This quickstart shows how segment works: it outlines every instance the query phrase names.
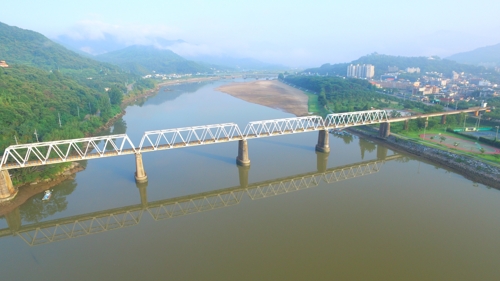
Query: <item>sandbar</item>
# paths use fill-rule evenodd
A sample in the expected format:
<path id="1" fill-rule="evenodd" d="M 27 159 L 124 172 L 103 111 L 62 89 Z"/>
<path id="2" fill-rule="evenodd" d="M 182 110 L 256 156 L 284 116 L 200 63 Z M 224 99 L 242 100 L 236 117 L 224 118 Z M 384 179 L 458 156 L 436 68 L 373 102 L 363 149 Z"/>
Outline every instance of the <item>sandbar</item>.
<path id="1" fill-rule="evenodd" d="M 229 84 L 218 87 L 216 90 L 226 93 L 230 95 L 248 102 L 265 106 L 280 110 L 299 116 L 304 116 L 309 115 L 308 110 L 308 96 L 301 91 L 285 84 L 277 80 L 256 80 L 258 81 L 235 83 Z"/>

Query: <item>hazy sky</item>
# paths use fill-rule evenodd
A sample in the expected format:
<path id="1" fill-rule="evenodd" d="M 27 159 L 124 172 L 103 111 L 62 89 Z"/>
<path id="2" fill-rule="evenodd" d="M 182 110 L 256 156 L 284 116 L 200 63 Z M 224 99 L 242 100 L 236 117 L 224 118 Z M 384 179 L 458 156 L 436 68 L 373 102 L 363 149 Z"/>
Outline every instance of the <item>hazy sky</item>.
<path id="1" fill-rule="evenodd" d="M 182 55 L 197 54 L 224 55 L 255 58 L 268 62 L 279 63 L 291 66 L 318 66 L 324 63 L 347 62 L 373 52 L 394 55 L 417 56 L 437 55 L 442 57 L 484 46 L 500 43 L 500 1 L 482 0 L 446 1 L 425 0 L 413 1 L 390 0 L 368 1 L 353 0 L 307 1 L 256 0 L 250 1 L 143 0 L 134 2 L 121 0 L 87 0 L 83 1 L 51 0 L 38 1 L 29 0 L 2 1 L 0 12 L 0 22 L 39 32 L 51 38 L 66 34 L 75 39 L 101 39 L 104 33 L 109 33 L 129 44 L 147 44 L 151 38 L 156 37 L 172 40 L 181 39 L 189 43 L 178 47 L 174 50 Z"/>

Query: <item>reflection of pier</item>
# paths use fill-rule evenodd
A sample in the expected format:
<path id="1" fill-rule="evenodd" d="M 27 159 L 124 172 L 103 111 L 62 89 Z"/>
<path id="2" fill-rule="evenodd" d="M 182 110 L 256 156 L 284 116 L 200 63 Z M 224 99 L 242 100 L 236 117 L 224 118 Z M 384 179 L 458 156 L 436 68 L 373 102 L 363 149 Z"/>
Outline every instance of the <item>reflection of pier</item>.
<path id="1" fill-rule="evenodd" d="M 249 166 L 238 166 L 240 185 L 238 186 L 164 200 L 147 202 L 147 183 L 138 183 L 141 200 L 140 204 L 63 218 L 34 224 L 22 226 L 20 213 L 18 208 L 5 216 L 10 228 L 0 229 L 0 237 L 15 235 L 20 237 L 31 246 L 43 244 L 112 230 L 138 224 L 146 211 L 155 220 L 160 220 L 222 208 L 239 204 L 245 193 L 253 200 L 284 194 L 317 186 L 322 182 L 331 183 L 371 174 L 378 172 L 385 161 L 388 161 L 403 157 L 399 155 L 388 156 L 379 154 L 379 160 L 368 161 L 327 169 L 328 154 L 316 152 L 317 156 L 317 171 L 256 183 L 248 184 Z"/>

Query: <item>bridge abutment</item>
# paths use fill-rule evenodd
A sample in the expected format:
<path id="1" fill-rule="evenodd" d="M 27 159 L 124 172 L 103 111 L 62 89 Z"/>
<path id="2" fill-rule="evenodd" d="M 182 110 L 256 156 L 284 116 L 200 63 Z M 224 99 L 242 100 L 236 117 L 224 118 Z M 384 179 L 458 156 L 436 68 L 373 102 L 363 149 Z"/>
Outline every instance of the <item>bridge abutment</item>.
<path id="1" fill-rule="evenodd" d="M 17 188 L 13 186 L 11 178 L 9 173 L 8 170 L 1 170 L 0 173 L 0 202 L 8 201 L 13 199 L 17 194 L 18 193 L 18 189 Z"/>
<path id="2" fill-rule="evenodd" d="M 318 136 L 318 142 L 315 149 L 319 152 L 328 153 L 330 152 L 329 141 L 329 134 L 327 130 L 320 130 Z"/>
<path id="3" fill-rule="evenodd" d="M 135 176 L 136 182 L 141 183 L 147 182 L 147 175 L 144 168 L 143 164 L 142 155 L 141 153 L 135 153 L 136 165 L 136 169 Z"/>
<path id="4" fill-rule="evenodd" d="M 248 145 L 247 140 L 239 140 L 238 143 L 238 155 L 236 159 L 237 165 L 242 166 L 249 166 L 250 164 L 250 160 L 248 154 Z"/>
<path id="5" fill-rule="evenodd" d="M 383 122 L 385 123 L 380 123 L 379 132 L 379 137 L 382 138 L 386 138 L 390 136 L 390 123 L 388 122 Z"/>

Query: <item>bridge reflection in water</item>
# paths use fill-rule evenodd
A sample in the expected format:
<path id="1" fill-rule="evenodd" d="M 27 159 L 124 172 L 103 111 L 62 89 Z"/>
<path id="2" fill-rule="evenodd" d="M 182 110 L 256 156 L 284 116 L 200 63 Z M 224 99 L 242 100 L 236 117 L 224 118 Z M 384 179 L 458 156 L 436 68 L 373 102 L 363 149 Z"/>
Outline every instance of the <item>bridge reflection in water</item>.
<path id="1" fill-rule="evenodd" d="M 249 184 L 249 166 L 238 166 L 240 186 L 238 186 L 157 201 L 147 202 L 147 183 L 137 183 L 142 204 L 133 205 L 58 219 L 34 224 L 22 225 L 19 208 L 5 215 L 9 228 L 0 229 L 0 237 L 13 235 L 18 236 L 31 246 L 49 243 L 82 236 L 104 232 L 138 224 L 145 212 L 155 220 L 160 220 L 198 213 L 239 204 L 245 193 L 253 200 L 284 194 L 317 186 L 322 182 L 329 184 L 336 182 L 363 176 L 379 172 L 385 162 L 404 157 L 398 154 L 387 156 L 387 148 L 379 146 L 382 151 L 377 153 L 378 160 L 358 162 L 358 163 L 331 168 L 327 168 L 328 154 L 317 152 L 317 171 L 305 173 L 277 179 Z"/>

